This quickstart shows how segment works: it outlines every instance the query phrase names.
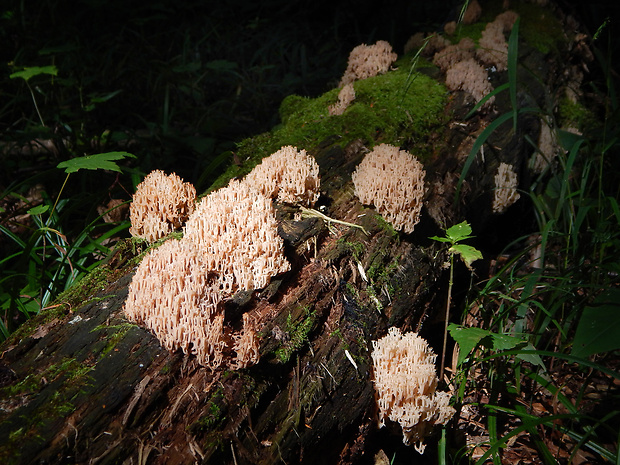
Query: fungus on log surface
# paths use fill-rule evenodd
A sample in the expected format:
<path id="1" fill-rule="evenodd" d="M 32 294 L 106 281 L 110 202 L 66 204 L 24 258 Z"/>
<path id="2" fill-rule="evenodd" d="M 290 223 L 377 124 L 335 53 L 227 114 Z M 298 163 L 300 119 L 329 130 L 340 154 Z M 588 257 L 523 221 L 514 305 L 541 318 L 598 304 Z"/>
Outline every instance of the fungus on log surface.
<path id="1" fill-rule="evenodd" d="M 393 52 L 390 43 L 380 40 L 373 45 L 362 44 L 354 48 L 350 54 L 346 71 L 341 79 L 339 87 L 342 87 L 355 81 L 386 73 L 389 69 L 391 65 L 397 58 L 397 54 Z"/>
<path id="2" fill-rule="evenodd" d="M 143 238 L 153 242 L 167 235 L 182 226 L 193 210 L 196 197 L 196 190 L 191 183 L 183 182 L 181 178 L 174 173 L 167 176 L 163 171 L 155 170 L 148 175 L 138 186 L 130 207 L 130 215 L 131 225 L 130 232 L 132 236 Z"/>
<path id="3" fill-rule="evenodd" d="M 433 316 L 446 308 L 442 287 L 446 254 L 428 244 L 428 237 L 439 233 L 439 228 L 467 218 L 479 239 L 500 238 L 509 243 L 518 232 L 520 217 L 498 232 L 492 206 L 496 173 L 503 162 L 521 174 L 535 150 L 524 140 L 539 140 L 540 114 L 519 113 L 517 132 L 510 123 L 500 127 L 486 140 L 484 153 L 475 153 L 466 175 L 461 172 L 475 138 L 499 115 L 512 111 L 507 96 L 499 93 L 490 109 L 465 120 L 473 105 L 459 92 L 440 91 L 447 98 L 427 111 L 431 76 L 442 76 L 439 68 L 425 69 L 411 84 L 405 99 L 415 98 L 426 111 L 419 117 L 414 107 L 392 109 L 405 118 L 393 128 L 375 129 L 388 112 L 375 102 L 386 102 L 384 86 L 407 82 L 409 67 L 403 66 L 362 82 L 353 106 L 340 117 L 328 117 L 326 107 L 336 99 L 300 99 L 290 101 L 315 103 L 320 112 L 305 121 L 303 136 L 293 141 L 288 121 L 300 121 L 303 111 L 283 122 L 283 127 L 243 142 L 243 174 L 251 171 L 250 157 L 291 145 L 304 149 L 317 163 L 321 176 L 319 209 L 331 218 L 363 226 L 369 232 L 334 224 L 331 231 L 316 218 L 297 220 L 295 206 L 266 204 L 269 220 L 279 233 L 271 236 L 283 256 L 274 260 L 272 277 L 239 279 L 239 284 L 218 285 L 229 362 L 214 370 L 203 367 L 188 343 L 187 350 L 168 351 L 150 331 L 128 321 L 123 311 L 132 277 L 141 261 L 157 258 L 157 249 L 148 253 L 146 242 L 126 239 L 106 262 L 3 344 L 0 362 L 0 460 L 4 463 L 125 463 L 182 464 L 199 462 L 231 464 L 314 463 L 362 463 L 377 452 L 388 433 L 377 426 L 378 414 L 371 373 L 372 342 L 382 338 L 391 326 L 418 333 L 436 347 L 432 336 L 444 325 Z M 429 188 L 412 234 L 399 233 L 355 197 L 351 175 L 369 152 L 384 143 L 420 156 Z M 519 56 L 518 81 L 520 101 L 546 109 L 548 96 L 562 95 L 575 81 L 562 73 L 567 62 L 580 60 L 579 48 L 551 47 L 541 53 L 525 36 L 527 21 L 561 21 L 547 10 L 534 4 L 519 13 L 523 32 L 519 45 L 528 51 Z M 223 270 L 204 262 L 177 263 L 168 268 L 190 273 L 206 267 L 206 287 Z M 353 125 L 355 110 L 364 106 L 365 116 L 377 112 L 370 131 L 367 117 L 362 118 L 363 131 Z M 224 252 L 263 247 L 252 239 L 238 239 Z M 187 240 L 205 249 L 213 245 L 189 239 L 201 228 L 190 219 L 186 229 Z M 239 215 L 249 224 L 249 202 L 222 195 L 222 202 L 246 205 Z M 431 44 L 430 57 L 450 42 L 439 35 Z M 322 124 L 329 120 L 347 129 L 328 133 Z M 496 87 L 507 82 L 506 73 L 490 73 Z M 206 227 L 221 228 L 227 219 L 221 215 Z M 191 301 L 192 279 L 181 294 Z M 463 187 L 457 203 L 454 199 L 459 176 Z M 527 189 L 527 177 L 519 179 L 520 189 Z M 225 267 L 235 277 L 234 265 Z M 399 432 L 395 442 L 402 448 Z"/>
<path id="4" fill-rule="evenodd" d="M 424 182 L 425 172 L 422 165 L 417 159 L 407 152 L 389 144 L 380 144 L 369 154 L 363 160 L 352 175 L 352 180 L 355 187 L 355 193 L 363 204 L 374 204 L 378 212 L 398 230 L 402 230 L 407 233 L 411 233 L 420 219 L 424 194 Z"/>

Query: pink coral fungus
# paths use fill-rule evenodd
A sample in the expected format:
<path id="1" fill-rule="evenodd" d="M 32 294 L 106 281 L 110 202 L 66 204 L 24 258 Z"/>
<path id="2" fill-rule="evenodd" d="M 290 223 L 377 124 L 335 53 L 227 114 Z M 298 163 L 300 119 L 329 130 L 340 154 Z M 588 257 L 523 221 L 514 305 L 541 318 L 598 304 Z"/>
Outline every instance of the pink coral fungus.
<path id="1" fill-rule="evenodd" d="M 419 219 L 423 201 L 425 172 L 422 165 L 417 159 L 407 152 L 389 144 L 382 144 L 375 147 L 373 151 L 367 155 L 354 172 L 352 178 L 355 188 L 355 193 L 363 204 L 374 204 L 377 210 L 386 220 L 391 222 L 394 228 L 408 233 L 412 232 Z"/>
<path id="2" fill-rule="evenodd" d="M 471 94 L 476 102 L 479 102 L 494 89 L 488 80 L 487 71 L 472 58 L 457 63 L 449 69 L 446 74 L 446 86 L 451 90 L 462 90 Z M 494 100 L 494 96 L 487 100 L 485 105 L 490 105 Z"/>
<path id="3" fill-rule="evenodd" d="M 200 250 L 207 269 L 216 271 L 222 276 L 235 278 L 222 283 L 222 289 L 230 293 L 238 291 L 263 288 L 269 283 L 272 276 L 288 270 L 290 266 L 283 253 L 283 243 L 277 232 L 277 225 L 274 208 L 270 199 L 248 185 L 233 179 L 228 186 L 213 192 L 199 202 L 194 212 L 187 221 L 184 240 L 191 242 Z"/>
<path id="4" fill-rule="evenodd" d="M 504 33 L 511 30 L 514 23 L 519 16 L 511 11 L 506 11 L 496 17 L 494 21 L 488 24 L 482 32 L 482 36 L 479 41 L 479 47 L 476 52 L 477 58 L 483 63 L 488 66 L 495 66 L 497 71 L 503 71 L 507 69 L 508 65 L 508 45 Z"/>
<path id="5" fill-rule="evenodd" d="M 125 304 L 125 313 L 130 320 L 144 325 L 154 333 L 164 347 L 169 350 L 181 349 L 186 353 L 194 353 L 200 364 L 214 368 L 221 364 L 225 343 L 223 339 L 223 315 L 216 310 L 221 297 L 215 284 L 215 275 L 210 273 L 202 261 L 199 251 L 190 243 L 173 239 L 166 242 L 146 255 L 137 270 L 129 287 L 129 294 Z"/>
<path id="6" fill-rule="evenodd" d="M 397 58 L 397 54 L 393 52 L 390 43 L 380 40 L 373 45 L 362 44 L 354 48 L 349 55 L 348 66 L 340 82 L 339 87 L 343 87 L 348 84 L 357 80 L 361 80 L 387 72 L 392 64 Z"/>
<path id="7" fill-rule="evenodd" d="M 328 109 L 329 114 L 333 116 L 336 115 L 342 115 L 344 112 L 355 98 L 355 92 L 352 82 L 342 87 L 338 95 L 338 101 L 334 104 L 329 106 Z"/>
<path id="8" fill-rule="evenodd" d="M 300 150 L 292 146 L 285 146 L 273 154 L 265 158 L 244 178 L 243 182 L 267 197 L 276 199 L 280 202 L 294 204 L 301 204 L 308 207 L 312 206 L 318 200 L 320 184 L 318 165 L 312 156 L 308 155 L 304 149 Z"/>
<path id="9" fill-rule="evenodd" d="M 423 441 L 434 425 L 447 423 L 456 411 L 449 404 L 450 394 L 446 392 L 436 391 L 438 379 L 435 369 L 436 356 L 423 338 L 412 332 L 402 334 L 398 328 L 392 326 L 386 336 L 374 342 L 371 356 L 373 361 L 374 383 L 378 398 L 380 426 L 384 426 L 388 419 L 401 425 L 403 433 L 403 441 L 406 445 L 417 441 L 416 449 L 422 453 L 425 447 Z"/>
<path id="10" fill-rule="evenodd" d="M 195 188 L 189 183 L 184 183 L 181 178 L 174 173 L 168 176 L 163 171 L 154 170 L 137 186 L 130 208 L 131 227 L 129 231 L 132 236 L 144 238 L 152 242 L 164 236 L 181 227 L 193 210 L 196 196 Z"/>

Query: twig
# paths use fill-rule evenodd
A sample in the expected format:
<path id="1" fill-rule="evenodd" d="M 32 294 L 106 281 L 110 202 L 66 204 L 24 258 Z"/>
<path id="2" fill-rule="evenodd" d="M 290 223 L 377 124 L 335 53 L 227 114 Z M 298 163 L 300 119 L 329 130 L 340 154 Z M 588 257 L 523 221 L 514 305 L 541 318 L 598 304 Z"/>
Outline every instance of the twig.
<path id="1" fill-rule="evenodd" d="M 331 218 L 316 210 L 303 207 L 300 207 L 301 213 L 303 218 L 315 217 L 319 218 L 328 223 L 328 227 L 330 227 L 331 223 L 334 223 L 357 228 L 361 229 L 367 236 L 371 236 L 370 235 L 363 226 L 339 220 Z"/>

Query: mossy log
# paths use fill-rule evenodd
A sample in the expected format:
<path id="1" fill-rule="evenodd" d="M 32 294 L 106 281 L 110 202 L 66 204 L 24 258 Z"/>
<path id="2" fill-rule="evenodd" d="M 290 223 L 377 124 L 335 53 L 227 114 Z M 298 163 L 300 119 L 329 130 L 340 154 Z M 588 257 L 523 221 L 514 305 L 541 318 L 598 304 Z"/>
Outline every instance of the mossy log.
<path id="1" fill-rule="evenodd" d="M 517 236 L 527 232 L 534 221 L 527 200 L 523 198 L 502 215 L 494 215 L 491 209 L 493 178 L 500 161 L 515 165 L 522 189 L 527 189 L 530 177 L 527 165 L 535 149 L 524 137 L 536 141 L 541 126 L 538 115 L 520 112 L 516 132 L 510 119 L 495 131 L 472 163 L 457 200 L 454 190 L 474 140 L 497 116 L 513 110 L 508 92 L 498 95 L 494 110 L 465 119 L 473 104 L 467 94 L 457 91 L 445 103 L 437 123 L 417 139 L 408 128 L 406 139 L 386 140 L 380 131 L 371 139 L 356 138 L 343 143 L 343 133 L 310 144 L 300 139 L 296 144 L 314 155 L 321 168 L 322 194 L 317 208 L 329 217 L 362 226 L 368 232 L 315 218 L 294 220 L 294 209 L 279 206 L 280 229 L 293 270 L 274 279 L 266 289 L 234 296 L 226 305 L 227 324 L 238 325 L 241 313 L 251 311 L 261 317 L 261 360 L 257 365 L 238 371 L 210 370 L 197 364 L 194 357 L 166 351 L 150 332 L 125 320 L 122 307 L 141 248 L 126 239 L 93 277 L 79 284 L 81 291 L 59 299 L 58 306 L 47 311 L 2 346 L 0 361 L 0 459 L 1 463 L 160 464 L 219 463 L 236 464 L 311 463 L 359 463 L 370 458 L 383 446 L 398 447 L 401 437 L 378 429 L 370 360 L 371 341 L 383 336 L 391 325 L 419 332 L 440 352 L 447 281 L 445 249 L 427 238 L 441 234 L 441 228 L 468 219 L 477 238 L 473 243 L 489 258 Z M 369 149 L 377 142 L 396 142 L 416 155 L 416 148 L 423 147 L 428 189 L 421 221 L 412 234 L 397 233 L 373 208 L 361 205 L 353 193 L 351 173 Z M 549 53 L 520 42 L 517 106 L 544 108 L 562 85 L 557 68 L 569 57 L 559 52 Z M 509 80 L 507 72 L 493 74 L 495 87 Z M 485 278 L 486 260 L 478 262 L 478 278 Z M 436 79 L 437 70 L 429 66 L 425 73 Z M 468 271 L 462 266 L 463 282 L 469 282 Z"/>

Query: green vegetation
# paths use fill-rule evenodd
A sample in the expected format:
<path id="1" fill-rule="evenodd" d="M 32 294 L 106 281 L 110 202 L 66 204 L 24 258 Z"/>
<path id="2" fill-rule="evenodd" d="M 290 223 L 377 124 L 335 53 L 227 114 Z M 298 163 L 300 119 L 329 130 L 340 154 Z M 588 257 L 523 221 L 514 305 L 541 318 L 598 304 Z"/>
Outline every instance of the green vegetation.
<path id="1" fill-rule="evenodd" d="M 57 420 L 66 416 L 74 411 L 73 398 L 80 393 L 89 382 L 90 378 L 88 374 L 93 368 L 72 359 L 65 358 L 57 363 L 51 365 L 40 373 L 30 374 L 19 382 L 0 389 L 0 397 L 3 401 L 3 409 L 9 410 L 26 406 L 31 402 L 38 406 L 33 408 L 23 407 L 29 409 L 29 414 L 20 416 L 18 424 L 11 425 L 11 431 L 6 442 L 0 445 L 0 458 L 5 463 L 11 463 L 19 457 L 19 450 L 23 440 L 37 434 L 42 428 L 49 427 Z M 39 396 L 48 396 L 44 402 L 40 401 Z"/>
<path id="2" fill-rule="evenodd" d="M 485 280 L 477 284 L 464 308 L 460 324 L 447 327 L 458 346 L 457 370 L 453 377 L 457 405 L 474 409 L 484 422 L 487 441 L 480 444 L 474 461 L 474 447 L 446 452 L 446 437 L 439 443 L 444 455 L 457 462 L 502 463 L 509 449 L 519 447 L 537 453 L 537 460 L 547 464 L 570 463 L 579 456 L 594 461 L 619 461 L 617 440 L 620 429 L 620 398 L 613 388 L 620 378 L 617 362 L 620 348 L 620 303 L 618 266 L 620 254 L 620 209 L 618 205 L 618 159 L 620 128 L 615 117 L 618 105 L 613 87 L 602 87 L 595 98 L 603 105 L 598 114 L 577 104 L 563 100 L 555 113 L 543 109 L 517 108 L 497 118 L 500 124 L 516 119 L 517 114 L 531 112 L 578 129 L 580 134 L 554 129 L 560 149 L 556 160 L 529 186 L 529 197 L 539 230 L 510 244 L 507 262 Z M 496 126 L 481 134 L 475 145 L 476 152 Z M 515 69 L 508 71 L 513 78 L 505 89 L 516 88 Z M 516 447 L 514 442 L 520 436 L 528 439 Z M 609 70 L 608 62 L 602 61 L 603 69 Z M 606 86 L 613 86 L 613 81 L 605 79 Z M 520 66 L 514 60 L 510 66 Z"/>
<path id="3" fill-rule="evenodd" d="M 452 301 L 452 292 L 454 277 L 454 256 L 458 254 L 469 269 L 473 261 L 483 258 L 481 252 L 472 246 L 460 243 L 462 241 L 471 238 L 472 229 L 467 222 L 462 222 L 445 230 L 445 237 L 434 236 L 430 238 L 441 243 L 446 243 L 450 245 L 447 252 L 450 259 L 449 271 L 450 270 L 445 318 L 442 352 L 442 356 L 440 364 L 440 374 L 439 378 L 442 380 L 445 366 L 445 358 L 447 343 L 448 324 L 450 320 L 450 309 Z"/>
<path id="4" fill-rule="evenodd" d="M 316 318 L 316 312 L 305 306 L 301 311 L 302 318 L 298 320 L 294 320 L 292 313 L 288 313 L 286 324 L 284 331 L 288 336 L 287 340 L 275 351 L 275 355 L 281 363 L 287 363 L 292 355 L 308 342 L 308 335 L 314 326 Z"/>
<path id="5" fill-rule="evenodd" d="M 353 83 L 356 94 L 355 99 L 342 115 L 330 116 L 327 108 L 336 102 L 339 89 L 333 89 L 316 98 L 310 98 L 291 95 L 284 99 L 280 108 L 281 124 L 269 132 L 243 140 L 238 146 L 238 157 L 246 162 L 241 165 L 232 165 L 211 188 L 222 186 L 232 177 L 244 175 L 264 158 L 287 144 L 306 149 L 314 148 L 330 137 L 339 136 L 338 144 L 343 147 L 353 140 L 359 139 L 372 143 L 388 143 L 399 146 L 404 145 L 413 146 L 417 158 L 423 161 L 431 154 L 432 147 L 426 144 L 414 144 L 419 140 L 423 140 L 443 123 L 445 118 L 443 111 L 446 101 L 446 91 L 443 85 L 424 75 L 416 74 L 415 79 L 410 80 L 408 66 L 401 66 L 395 71 Z"/>
<path id="6" fill-rule="evenodd" d="M 203 193 L 247 172 L 265 156 L 290 143 L 309 150 L 336 136 L 341 147 L 359 138 L 369 147 L 382 142 L 406 146 L 424 162 L 436 149 L 426 138 L 445 123 L 446 88 L 424 74 L 410 73 L 432 65 L 424 58 L 414 67 L 409 56 L 400 59 L 391 73 L 355 83 L 356 99 L 342 116 L 329 116 L 327 107 L 337 100 L 336 84 L 352 46 L 377 38 L 339 32 L 352 21 L 338 10 L 311 22 L 303 10 L 293 11 L 289 3 L 271 0 L 259 6 L 236 0 L 237 16 L 231 20 L 225 3 L 155 1 L 140 7 L 119 1 L 79 3 L 69 11 L 63 3 L 54 0 L 32 7 L 25 2 L 0 10 L 0 37 L 5 45 L 0 70 L 0 194 L 0 339 L 18 338 L 88 302 L 137 263 L 152 245 L 127 237 L 127 214 L 106 220 L 106 214 L 123 210 L 144 174 L 155 168 L 177 172 Z M 456 463 L 500 463 L 511 446 L 525 440 L 538 461 L 550 464 L 580 460 L 619 462 L 620 400 L 617 387 L 620 344 L 620 296 L 619 115 L 612 30 L 601 28 L 594 48 L 593 76 L 580 100 L 549 94 L 544 108 L 520 106 L 517 43 L 551 55 L 566 46 L 557 14 L 528 2 L 513 5 L 521 17 L 510 37 L 508 81 L 492 94 L 508 93 L 512 108 L 492 121 L 478 137 L 459 177 L 459 190 L 488 138 L 504 123 L 519 131 L 520 116 L 545 117 L 551 122 L 560 148 L 557 158 L 520 193 L 529 202 L 538 227 L 506 248 L 501 265 L 472 285 L 466 301 L 455 301 L 451 294 L 455 253 L 473 261 L 461 242 L 471 233 L 462 223 L 446 230 L 446 237 L 434 239 L 450 244 L 450 278 L 446 312 L 454 315 L 448 329 L 459 351 L 451 378 L 462 426 L 482 425 L 484 441 L 477 450 L 459 443 L 459 419 L 442 431 L 439 458 Z M 44 408 L 15 426 L 0 452 L 2 460 L 23 440 L 73 410 L 72 400 L 88 382 L 91 368 L 69 358 L 0 390 L 3 400 L 27 402 L 41 393 L 44 383 L 59 385 Z M 352 298 L 379 301 L 380 295 L 396 293 L 398 261 L 378 254 L 366 265 L 367 286 L 361 291 L 348 281 L 345 288 Z M 274 355 L 283 364 L 303 348 L 318 321 L 310 305 L 291 310 L 283 327 L 286 337 Z M 224 435 L 216 430 L 230 412 L 221 390 L 215 391 L 191 431 L 209 431 L 204 447 L 225 447 Z M 359 264 L 365 246 L 348 235 L 339 240 L 330 259 L 349 255 Z M 485 25 L 500 9 L 495 1 L 477 24 L 459 27 L 454 41 L 466 36 L 478 40 Z M 379 216 L 369 221 L 391 245 L 400 235 Z M 111 351 L 132 325 L 121 325 L 103 348 L 102 355 Z M 298 425 L 301 409 L 291 413 L 291 425 Z M 596 48 L 608 39 L 607 55 Z M 475 419 L 465 418 L 465 411 L 475 411 Z M 334 26 L 321 28 L 327 16 Z M 331 335 L 345 338 L 337 327 Z M 579 134 L 557 128 L 576 128 Z M 313 403 L 306 396 L 301 407 Z M 107 208 L 109 200 L 122 201 Z M 463 312 L 455 318 L 455 306 Z"/>

